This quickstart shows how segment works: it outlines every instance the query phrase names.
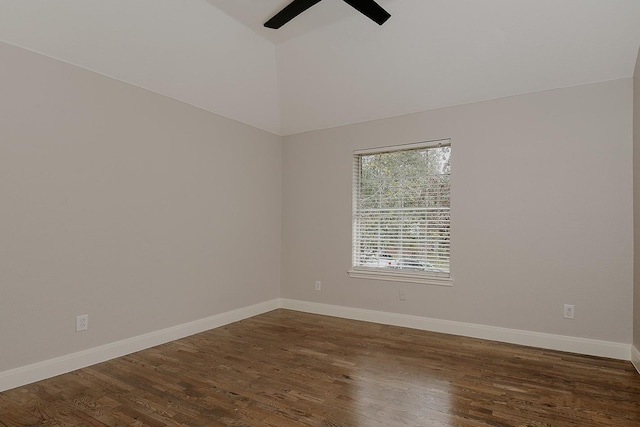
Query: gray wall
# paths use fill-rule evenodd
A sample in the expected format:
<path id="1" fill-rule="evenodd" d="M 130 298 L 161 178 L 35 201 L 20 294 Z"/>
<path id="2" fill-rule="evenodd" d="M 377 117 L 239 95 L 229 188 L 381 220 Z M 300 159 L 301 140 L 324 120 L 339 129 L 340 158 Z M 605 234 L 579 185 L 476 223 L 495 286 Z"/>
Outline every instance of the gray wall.
<path id="1" fill-rule="evenodd" d="M 0 371 L 55 357 L 277 298 L 280 280 L 281 141 L 279 137 L 156 94 L 0 42 L 0 344 Z M 75 315 L 88 313 L 90 330 L 76 334 Z"/>
<path id="2" fill-rule="evenodd" d="M 0 303 L 0 372 L 280 297 L 626 343 L 632 342 L 633 246 L 632 145 L 638 145 L 638 108 L 635 115 L 636 137 L 632 139 L 632 78 L 437 110 L 282 138 L 150 92 L 0 42 Z M 353 149 L 447 138 L 453 139 L 452 259 L 453 287 L 403 284 L 349 278 L 351 235 L 351 170 Z M 75 315 L 89 313 L 90 330 L 75 333 Z M 563 303 L 576 304 L 576 320 L 562 319 Z M 400 286 L 407 292 L 407 302 L 397 300 Z M 324 281 L 322 292 L 313 291 L 315 279 Z M 635 103 L 639 102 L 636 70 Z"/>
<path id="3" fill-rule="evenodd" d="M 626 79 L 531 94 L 284 137 L 283 149 L 283 261 L 281 297 L 286 298 L 541 332 L 630 344 L 632 340 L 633 251 L 632 136 L 632 80 Z M 359 149 L 439 139 L 452 139 L 452 288 L 348 278 L 351 256 L 351 193 L 352 151 Z M 563 303 L 575 304 L 575 320 L 563 320 Z M 407 301 L 399 301 L 398 289 L 406 289 Z M 322 280 L 322 292 L 314 291 L 314 280 Z"/>

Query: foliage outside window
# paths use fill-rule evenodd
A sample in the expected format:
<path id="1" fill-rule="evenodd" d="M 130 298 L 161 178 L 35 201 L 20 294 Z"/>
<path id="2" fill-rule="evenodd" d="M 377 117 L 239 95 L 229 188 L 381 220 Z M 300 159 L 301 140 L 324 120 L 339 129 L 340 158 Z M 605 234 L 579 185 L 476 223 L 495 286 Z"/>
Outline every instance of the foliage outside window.
<path id="1" fill-rule="evenodd" d="M 356 277 L 438 284 L 450 284 L 450 180 L 451 168 L 450 161 L 451 149 L 450 140 L 355 152 L 354 157 L 353 200 L 353 262 L 350 276 Z"/>

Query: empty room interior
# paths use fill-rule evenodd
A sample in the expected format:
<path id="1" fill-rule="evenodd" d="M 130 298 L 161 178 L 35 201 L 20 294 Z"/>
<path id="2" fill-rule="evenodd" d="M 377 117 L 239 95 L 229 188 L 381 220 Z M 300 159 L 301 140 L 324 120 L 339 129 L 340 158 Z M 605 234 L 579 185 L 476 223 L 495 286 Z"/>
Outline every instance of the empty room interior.
<path id="1" fill-rule="evenodd" d="M 60 0 L 53 2 L 0 0 L 0 425 L 189 426 L 640 426 L 640 0 L 295 0 L 299 10 L 286 9 L 292 0 Z"/>

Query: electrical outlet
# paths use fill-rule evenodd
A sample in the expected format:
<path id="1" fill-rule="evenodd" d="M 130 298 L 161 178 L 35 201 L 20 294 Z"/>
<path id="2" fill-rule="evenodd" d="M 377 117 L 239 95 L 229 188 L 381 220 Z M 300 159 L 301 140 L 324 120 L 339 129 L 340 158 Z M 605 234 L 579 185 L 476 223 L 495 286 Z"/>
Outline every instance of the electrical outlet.
<path id="1" fill-rule="evenodd" d="M 81 315 L 77 316 L 76 321 L 76 332 L 83 331 L 88 329 L 88 314 L 84 314 L 86 315 Z"/>
<path id="2" fill-rule="evenodd" d="M 317 291 L 321 291 L 321 281 L 316 281 L 315 284 L 315 290 Z"/>
<path id="3" fill-rule="evenodd" d="M 399 299 L 402 301 L 406 300 L 406 291 L 404 290 L 399 290 Z"/>
<path id="4" fill-rule="evenodd" d="M 574 319 L 575 317 L 575 310 L 574 305 L 566 304 L 564 306 L 564 318 L 567 319 Z"/>

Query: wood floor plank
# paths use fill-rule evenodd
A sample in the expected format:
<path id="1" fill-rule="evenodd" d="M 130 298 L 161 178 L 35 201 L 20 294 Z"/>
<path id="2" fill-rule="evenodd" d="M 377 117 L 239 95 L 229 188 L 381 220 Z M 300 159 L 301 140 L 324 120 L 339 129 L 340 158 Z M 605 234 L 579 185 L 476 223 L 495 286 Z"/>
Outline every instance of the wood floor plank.
<path id="1" fill-rule="evenodd" d="M 266 426 L 363 427 L 416 426 L 504 427 L 571 426 L 640 426 L 640 377 L 629 362 L 572 354 L 284 310 L 278 310 L 0 394 L 0 426 L 176 426 Z"/>

